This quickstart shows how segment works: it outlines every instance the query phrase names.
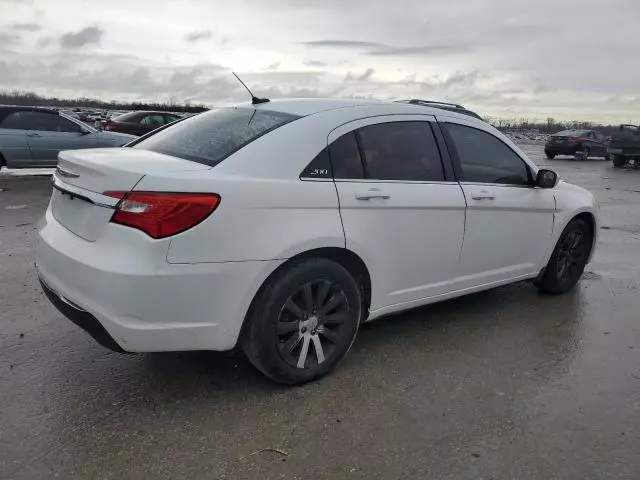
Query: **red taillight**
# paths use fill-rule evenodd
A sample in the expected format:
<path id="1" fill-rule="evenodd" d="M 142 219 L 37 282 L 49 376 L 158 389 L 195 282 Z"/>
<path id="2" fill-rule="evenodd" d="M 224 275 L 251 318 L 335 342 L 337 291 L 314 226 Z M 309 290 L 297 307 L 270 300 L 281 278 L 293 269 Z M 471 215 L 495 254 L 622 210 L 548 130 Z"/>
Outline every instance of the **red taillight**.
<path id="1" fill-rule="evenodd" d="M 114 125 L 108 123 L 104 126 L 104 130 L 110 131 L 115 130 L 115 129 Z"/>
<path id="2" fill-rule="evenodd" d="M 220 202 L 220 196 L 216 194 L 204 193 L 135 192 L 104 192 L 105 195 L 120 199 L 110 222 L 138 229 L 157 239 L 164 238 L 180 233 L 193 227 L 201 222 L 206 218 L 216 209 Z"/>
<path id="3" fill-rule="evenodd" d="M 577 137 L 573 136 L 568 138 L 568 143 L 579 143 L 583 141 L 583 138 L 581 137 Z"/>

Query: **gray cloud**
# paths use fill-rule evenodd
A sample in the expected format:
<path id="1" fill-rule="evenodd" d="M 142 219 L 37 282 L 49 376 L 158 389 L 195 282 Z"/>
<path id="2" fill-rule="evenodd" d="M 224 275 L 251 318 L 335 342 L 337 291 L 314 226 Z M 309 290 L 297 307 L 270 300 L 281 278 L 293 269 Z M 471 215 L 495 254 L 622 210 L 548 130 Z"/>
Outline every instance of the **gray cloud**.
<path id="1" fill-rule="evenodd" d="M 88 26 L 76 32 L 69 32 L 60 36 L 59 41 L 60 45 L 64 48 L 73 49 L 82 47 L 91 44 L 99 45 L 104 33 L 104 30 L 96 26 Z"/>
<path id="2" fill-rule="evenodd" d="M 373 68 L 368 68 L 365 72 L 359 75 L 355 75 L 350 72 L 348 72 L 345 78 L 345 81 L 348 82 L 354 81 L 359 82 L 366 82 L 370 80 L 372 76 L 375 71 Z"/>
<path id="3" fill-rule="evenodd" d="M 308 67 L 323 67 L 327 66 L 327 63 L 320 61 L 314 60 L 310 60 L 308 61 L 304 61 L 303 64 Z"/>
<path id="4" fill-rule="evenodd" d="M 397 56 L 420 55 L 442 55 L 462 53 L 467 53 L 473 51 L 473 47 L 464 45 L 448 44 L 418 45 L 414 46 L 395 46 L 374 42 L 342 40 L 319 40 L 313 41 L 302 42 L 302 44 L 312 47 L 322 47 L 363 50 L 363 54 L 377 56 Z"/>
<path id="5" fill-rule="evenodd" d="M 209 39 L 213 36 L 211 30 L 201 30 L 199 31 L 194 31 L 187 33 L 184 37 L 186 41 L 191 43 Z"/>
<path id="6" fill-rule="evenodd" d="M 313 47 L 332 47 L 341 48 L 370 49 L 387 48 L 387 46 L 379 43 L 373 42 L 360 41 L 338 40 L 318 40 L 316 41 L 311 41 L 301 42 L 302 44 L 307 45 Z"/>
<path id="7" fill-rule="evenodd" d="M 281 62 L 277 61 L 269 65 L 264 68 L 266 70 L 278 70 L 281 64 Z"/>
<path id="8" fill-rule="evenodd" d="M 20 31 L 35 32 L 42 30 L 42 26 L 36 23 L 32 23 L 28 22 L 26 23 L 17 23 L 10 26 L 11 29 Z"/>
<path id="9" fill-rule="evenodd" d="M 20 43 L 21 39 L 19 35 L 15 34 L 1 33 L 0 31 L 0 44 L 9 45 L 14 45 Z"/>

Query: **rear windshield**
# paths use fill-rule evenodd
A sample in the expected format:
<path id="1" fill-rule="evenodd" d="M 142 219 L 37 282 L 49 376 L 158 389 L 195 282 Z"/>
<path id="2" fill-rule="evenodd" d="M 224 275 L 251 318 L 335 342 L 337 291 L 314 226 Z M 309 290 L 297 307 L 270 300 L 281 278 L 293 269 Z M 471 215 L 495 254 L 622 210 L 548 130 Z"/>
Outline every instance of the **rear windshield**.
<path id="1" fill-rule="evenodd" d="M 575 136 L 586 135 L 587 131 L 585 130 L 564 130 L 566 131 L 561 131 L 553 135 L 558 136 Z"/>
<path id="2" fill-rule="evenodd" d="M 153 151 L 208 165 L 213 166 L 257 138 L 300 117 L 295 115 L 272 111 L 247 108 L 224 108 L 214 110 L 197 115 L 177 123 L 135 143 L 132 147 Z"/>

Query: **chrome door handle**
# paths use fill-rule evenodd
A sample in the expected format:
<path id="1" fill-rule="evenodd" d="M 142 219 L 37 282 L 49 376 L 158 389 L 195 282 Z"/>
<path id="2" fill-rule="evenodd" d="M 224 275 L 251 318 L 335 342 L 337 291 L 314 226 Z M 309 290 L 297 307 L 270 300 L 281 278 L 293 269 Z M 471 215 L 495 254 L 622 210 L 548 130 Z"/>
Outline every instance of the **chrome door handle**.
<path id="1" fill-rule="evenodd" d="M 364 193 L 356 193 L 354 197 L 358 200 L 363 200 L 380 199 L 387 200 L 391 198 L 390 195 L 384 193 L 376 189 L 372 189 Z"/>
<path id="2" fill-rule="evenodd" d="M 495 196 L 487 193 L 481 193 L 479 194 L 472 194 L 472 197 L 470 197 L 474 200 L 491 200 L 495 199 Z"/>
<path id="3" fill-rule="evenodd" d="M 37 133 L 30 133 L 26 135 L 29 137 L 41 137 L 41 135 Z"/>

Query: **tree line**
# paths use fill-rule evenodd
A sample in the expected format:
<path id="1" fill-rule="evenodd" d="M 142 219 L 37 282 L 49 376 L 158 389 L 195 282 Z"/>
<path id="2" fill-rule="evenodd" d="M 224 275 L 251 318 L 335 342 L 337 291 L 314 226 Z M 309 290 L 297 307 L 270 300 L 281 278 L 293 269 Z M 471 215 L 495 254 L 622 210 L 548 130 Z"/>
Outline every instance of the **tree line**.
<path id="1" fill-rule="evenodd" d="M 49 107 L 73 108 L 80 107 L 113 110 L 147 110 L 198 113 L 209 109 L 203 104 L 195 105 L 179 105 L 171 103 L 147 102 L 131 102 L 105 101 L 84 97 L 73 99 L 41 96 L 32 92 L 24 92 L 15 90 L 10 92 L 4 91 L 0 91 L 0 105 L 34 106 Z"/>

